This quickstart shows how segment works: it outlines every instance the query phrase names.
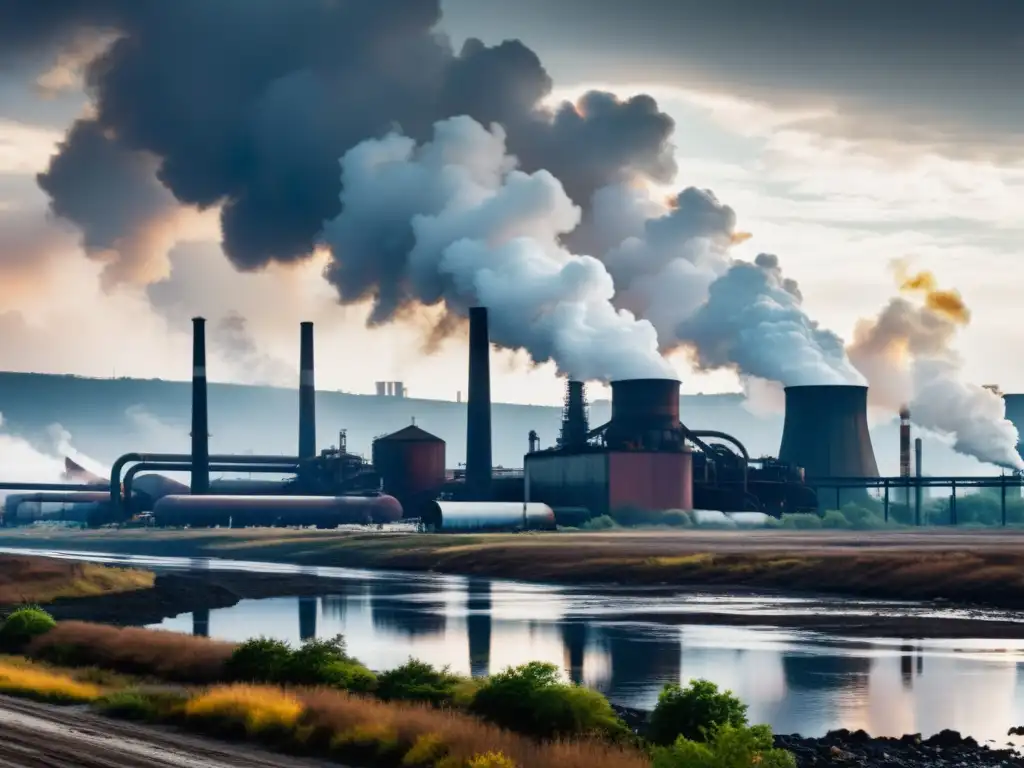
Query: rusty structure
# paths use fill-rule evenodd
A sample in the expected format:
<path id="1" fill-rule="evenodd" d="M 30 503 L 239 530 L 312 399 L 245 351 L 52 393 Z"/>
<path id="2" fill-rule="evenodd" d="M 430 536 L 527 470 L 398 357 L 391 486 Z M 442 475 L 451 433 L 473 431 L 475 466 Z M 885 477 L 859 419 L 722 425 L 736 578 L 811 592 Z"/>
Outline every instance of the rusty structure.
<path id="1" fill-rule="evenodd" d="M 372 461 L 374 469 L 381 479 L 384 491 L 398 499 L 409 516 L 416 516 L 426 503 L 434 499 L 446 480 L 446 445 L 444 440 L 414 425 L 410 425 L 394 433 L 375 439 L 372 448 Z"/>

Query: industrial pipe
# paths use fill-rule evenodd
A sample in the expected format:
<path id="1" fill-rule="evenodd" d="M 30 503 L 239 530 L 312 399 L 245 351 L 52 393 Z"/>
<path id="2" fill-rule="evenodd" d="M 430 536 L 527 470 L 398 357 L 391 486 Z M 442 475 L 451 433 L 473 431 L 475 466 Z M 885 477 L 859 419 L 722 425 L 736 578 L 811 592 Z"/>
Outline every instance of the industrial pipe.
<path id="1" fill-rule="evenodd" d="M 128 468 L 124 475 L 123 482 L 123 497 L 130 500 L 132 496 L 132 485 L 137 474 L 142 471 L 152 469 L 159 469 L 165 471 L 179 471 L 183 472 L 192 470 L 192 464 L 188 462 L 175 463 L 153 462 L 139 462 Z M 299 464 L 257 465 L 210 463 L 210 470 L 218 472 L 231 472 L 265 474 L 284 474 L 297 472 Z"/>
<path id="2" fill-rule="evenodd" d="M 207 493 L 209 489 L 209 440 L 205 341 L 205 318 L 195 317 L 193 321 L 192 423 L 191 428 L 191 457 L 192 465 L 190 490 L 193 495 Z M 112 496 L 118 492 L 112 487 L 111 492 Z"/>
<path id="3" fill-rule="evenodd" d="M 300 328 L 300 368 L 298 456 L 303 459 L 314 459 L 317 453 L 316 436 L 314 366 L 314 339 L 312 322 L 302 322 Z"/>
<path id="4" fill-rule="evenodd" d="M 146 462 L 164 464 L 192 463 L 192 456 L 188 454 L 157 454 L 129 453 L 121 456 L 113 463 L 110 476 L 110 488 L 111 502 L 114 512 L 119 511 L 121 499 L 121 473 L 127 464 L 137 462 Z M 295 456 L 269 455 L 209 455 L 206 460 L 221 463 L 252 465 L 268 465 L 297 464 L 301 461 Z M 58 489 L 71 490 L 71 486 L 62 486 Z M 31 485 L 30 489 L 38 488 Z"/>
<path id="5" fill-rule="evenodd" d="M 43 503 L 53 503 L 68 504 L 105 502 L 109 500 L 109 493 L 93 491 L 91 492 L 77 492 L 63 493 L 47 492 L 18 495 L 8 498 L 4 503 L 3 524 L 6 528 L 11 521 L 16 523 L 21 505 L 28 502 Z"/>
<path id="6" fill-rule="evenodd" d="M 750 457 L 749 453 L 741 441 L 733 436 L 724 432 L 712 430 L 699 430 L 695 431 L 687 430 L 688 436 L 692 438 L 712 438 L 726 441 L 732 444 L 738 449 L 742 456 L 743 460 L 743 471 L 742 475 L 743 489 L 744 493 L 747 493 L 748 483 L 748 476 Z"/>

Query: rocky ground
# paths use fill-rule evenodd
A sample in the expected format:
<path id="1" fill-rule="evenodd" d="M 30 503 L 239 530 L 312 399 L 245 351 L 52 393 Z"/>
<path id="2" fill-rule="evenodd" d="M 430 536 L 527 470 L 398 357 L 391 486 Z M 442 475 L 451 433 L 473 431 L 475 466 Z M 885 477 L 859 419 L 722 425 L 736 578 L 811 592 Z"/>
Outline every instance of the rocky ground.
<path id="1" fill-rule="evenodd" d="M 924 739 L 918 734 L 894 738 L 874 738 L 862 731 L 837 730 L 819 738 L 804 738 L 797 735 L 776 736 L 776 745 L 792 752 L 796 757 L 798 768 L 817 766 L 868 766 L 872 768 L 976 768 L 1024 766 L 1024 757 L 1009 747 L 995 748 L 979 743 L 970 737 L 962 737 L 958 732 L 946 730 Z"/>

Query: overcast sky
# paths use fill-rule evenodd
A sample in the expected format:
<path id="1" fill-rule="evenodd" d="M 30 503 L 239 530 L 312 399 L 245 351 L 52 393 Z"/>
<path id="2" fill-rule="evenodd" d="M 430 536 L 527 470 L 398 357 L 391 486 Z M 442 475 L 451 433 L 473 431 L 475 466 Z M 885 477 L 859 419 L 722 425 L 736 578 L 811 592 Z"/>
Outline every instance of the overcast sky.
<path id="1" fill-rule="evenodd" d="M 1024 325 L 1017 320 L 1021 287 L 1018 250 L 1024 239 L 1024 99 L 1019 88 L 1024 62 L 1024 3 L 1009 0 L 864 0 L 860 2 L 692 0 L 443 0 L 443 27 L 457 43 L 473 35 L 490 44 L 517 37 L 537 52 L 564 99 L 596 86 L 622 94 L 650 93 L 674 120 L 678 177 L 665 193 L 687 186 L 707 187 L 737 212 L 739 228 L 754 235 L 736 254 L 775 253 L 800 284 L 810 315 L 847 339 L 858 318 L 873 316 L 894 292 L 889 263 L 906 258 L 961 291 L 974 317 L 958 342 L 972 380 L 1024 391 Z M 83 256 L 73 226 L 42 216 L 48 200 L 34 183 L 73 119 L 91 107 L 75 77 L 75 55 L 0 59 L 0 363 L 4 369 L 186 378 L 190 369 L 188 318 L 202 312 L 224 333 L 211 341 L 211 377 L 221 380 L 290 382 L 297 358 L 299 320 L 317 321 L 319 386 L 370 393 L 376 379 L 404 379 L 411 394 L 452 399 L 465 387 L 464 338 L 454 337 L 424 356 L 425 332 L 414 321 L 371 331 L 364 328 L 367 307 L 338 307 L 319 258 L 296 268 L 241 274 L 219 253 L 216 211 L 176 217 L 158 241 L 138 247 L 170 248 L 169 271 L 145 287 L 100 287 L 101 259 Z M 495 364 L 494 396 L 514 402 L 557 402 L 562 388 L 549 367 L 530 371 L 523 354 L 502 353 Z M 738 383 L 730 373 L 695 375 L 676 358 L 685 391 L 734 390 Z M 57 95 L 41 86 L 62 85 Z"/>

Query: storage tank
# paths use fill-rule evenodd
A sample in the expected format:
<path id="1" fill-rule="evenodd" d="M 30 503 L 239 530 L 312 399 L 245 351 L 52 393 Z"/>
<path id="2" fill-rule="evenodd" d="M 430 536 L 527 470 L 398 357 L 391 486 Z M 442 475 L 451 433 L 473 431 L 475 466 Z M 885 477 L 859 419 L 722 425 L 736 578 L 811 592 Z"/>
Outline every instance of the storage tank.
<path id="1" fill-rule="evenodd" d="M 605 434 L 606 445 L 614 450 L 680 450 L 685 442 L 679 416 L 679 403 L 680 381 L 673 379 L 631 379 L 611 382 L 612 396 L 612 415 Z"/>
<path id="2" fill-rule="evenodd" d="M 547 504 L 512 502 L 507 503 L 493 502 L 459 502 L 433 501 L 425 505 L 422 520 L 427 527 L 439 532 L 495 531 L 530 530 L 556 530 L 555 512 Z"/>
<path id="3" fill-rule="evenodd" d="M 385 492 L 397 498 L 406 510 L 412 515 L 424 503 L 434 498 L 445 482 L 446 444 L 443 440 L 414 425 L 410 425 L 392 434 L 376 439 L 372 447 L 372 459 L 374 468 L 382 479 Z"/>
<path id="4" fill-rule="evenodd" d="M 402 518 L 402 506 L 393 496 L 200 496 L 170 495 L 157 501 L 153 509 L 154 523 L 162 527 L 203 527 L 226 526 L 239 527 L 258 526 L 263 527 L 314 526 L 321 528 L 332 528 L 346 524 L 389 523 Z"/>

